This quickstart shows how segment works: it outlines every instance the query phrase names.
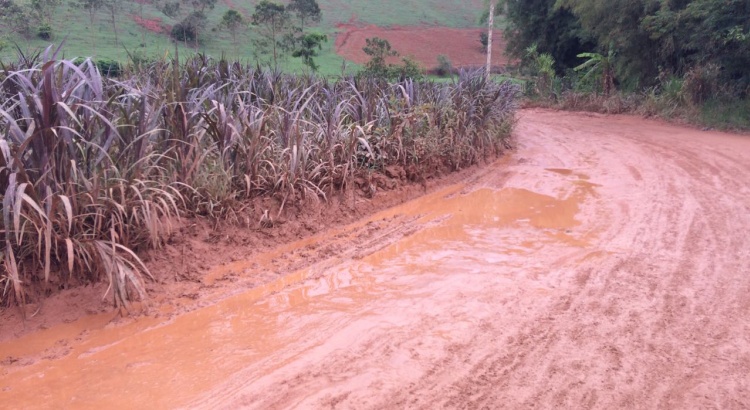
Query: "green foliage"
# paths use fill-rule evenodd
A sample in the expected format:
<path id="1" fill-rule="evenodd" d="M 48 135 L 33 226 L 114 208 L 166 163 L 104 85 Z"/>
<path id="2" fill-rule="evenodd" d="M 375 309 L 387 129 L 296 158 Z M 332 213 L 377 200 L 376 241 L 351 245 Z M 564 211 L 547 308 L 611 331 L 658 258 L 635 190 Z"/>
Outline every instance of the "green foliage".
<path id="1" fill-rule="evenodd" d="M 374 78 L 396 80 L 400 81 L 408 78 L 415 79 L 421 79 L 423 76 L 423 70 L 413 58 L 407 56 L 401 59 L 402 63 L 401 65 L 387 63 L 387 58 L 399 56 L 398 52 L 392 49 L 391 44 L 386 40 L 377 37 L 366 39 L 366 45 L 363 50 L 370 58 L 359 75 Z"/>
<path id="2" fill-rule="evenodd" d="M 194 12 L 199 12 L 204 13 L 208 10 L 213 10 L 218 0 L 190 0 L 190 4 L 193 8 Z"/>
<path id="3" fill-rule="evenodd" d="M 181 3 L 178 1 L 168 1 L 161 4 L 161 9 L 162 13 L 169 17 L 174 18 L 179 17 L 181 10 Z"/>
<path id="4" fill-rule="evenodd" d="M 694 67 L 685 74 L 682 86 L 683 91 L 693 105 L 700 105 L 710 99 L 715 98 L 719 93 L 720 83 L 720 69 L 718 65 L 711 63 Z"/>
<path id="5" fill-rule="evenodd" d="M 31 15 L 36 21 L 50 25 L 53 19 L 56 10 L 61 4 L 63 0 L 30 0 L 29 6 L 31 11 Z"/>
<path id="6" fill-rule="evenodd" d="M 0 279 L 7 285 L 0 295 L 0 303 L 30 303 L 45 290 L 108 280 L 115 305 L 127 307 L 130 299 L 145 299 L 145 279 L 152 277 L 137 252 L 161 248 L 170 234 L 170 221 L 183 216 L 198 216 L 235 223 L 258 219 L 249 201 L 260 196 L 278 198 L 285 203 L 301 203 L 306 200 L 326 200 L 332 194 L 356 188 L 363 176 L 391 165 L 405 168 L 408 177 L 417 180 L 437 168 L 458 169 L 478 163 L 503 151 L 515 117 L 517 86 L 487 81 L 481 72 L 462 72 L 456 84 L 406 81 L 396 85 L 369 78 L 341 78 L 335 81 L 256 70 L 250 66 L 198 56 L 182 63 L 159 60 L 113 80 L 103 76 L 90 59 L 78 63 L 46 57 L 23 56 L 17 63 L 2 66 L 0 89 L 0 197 L 3 203 L 0 233 L 4 238 Z"/>
<path id="7" fill-rule="evenodd" d="M 614 74 L 613 76 L 614 53 L 611 48 L 609 52 L 606 56 L 598 53 L 582 53 L 577 56 L 580 58 L 585 58 L 588 60 L 574 68 L 575 71 L 587 70 L 583 78 L 583 79 L 599 74 L 602 92 L 606 95 L 609 95 L 614 89 Z"/>
<path id="8" fill-rule="evenodd" d="M 700 123 L 709 127 L 733 130 L 750 130 L 750 99 L 739 100 L 735 99 L 712 99 L 703 103 L 700 108 Z"/>
<path id="9" fill-rule="evenodd" d="M 392 49 L 391 45 L 387 40 L 376 37 L 366 39 L 366 45 L 362 50 L 371 58 L 365 65 L 363 73 L 368 76 L 380 78 L 387 78 L 391 77 L 391 72 L 390 67 L 386 60 L 389 57 L 393 57 L 398 56 L 398 52 Z"/>
<path id="10" fill-rule="evenodd" d="M 184 42 L 185 44 L 192 43 L 196 46 L 200 43 L 202 33 L 208 24 L 207 11 L 211 10 L 215 7 L 217 0 L 178 0 L 170 1 L 168 0 L 157 4 L 162 13 L 171 18 L 181 20 L 173 26 L 169 34 L 173 40 Z M 114 26 L 115 15 L 115 11 L 112 9 L 112 20 Z M 189 10 L 188 6 L 193 10 L 185 16 L 184 13 Z M 107 0 L 111 2 L 121 1 L 119 0 Z"/>
<path id="11" fill-rule="evenodd" d="M 199 42 L 199 33 L 203 31 L 207 23 L 207 19 L 204 13 L 200 11 L 194 11 L 188 15 L 185 19 L 174 25 L 170 33 L 172 38 L 178 41 L 189 42 Z"/>
<path id="12" fill-rule="evenodd" d="M 550 54 L 557 63 L 558 74 L 562 74 L 566 69 L 579 65 L 578 54 L 595 49 L 597 45 L 583 28 L 574 14 L 567 9 L 556 7 L 556 0 L 506 0 L 506 9 L 508 26 L 505 31 L 505 35 L 508 42 L 507 51 L 513 56 L 520 59 L 524 58 L 529 47 L 535 45 L 540 53 Z"/>
<path id="13" fill-rule="evenodd" d="M 508 52 L 518 58 L 523 58 L 527 47 L 537 43 L 539 53 L 550 53 L 557 63 L 558 75 L 581 64 L 575 57 L 582 54 L 591 61 L 581 70 L 593 68 L 596 73 L 601 74 L 602 90 L 606 93 L 614 87 L 616 78 L 621 89 L 636 90 L 659 85 L 663 78 L 673 76 L 686 78 L 688 88 L 692 82 L 705 85 L 708 67 L 715 67 L 716 81 L 730 85 L 728 92 L 746 95 L 750 82 L 750 8 L 748 0 L 682 0 L 668 1 L 646 0 L 507 0 L 508 33 Z M 719 88 L 700 85 L 696 95 L 693 91 L 686 91 L 696 103 L 712 98 L 705 90 L 716 93 Z"/>
<path id="14" fill-rule="evenodd" d="M 289 12 L 293 14 L 300 22 L 299 29 L 300 31 L 304 31 L 306 22 L 320 22 L 322 17 L 322 13 L 319 5 L 316 0 L 291 0 L 287 8 Z"/>
<path id="15" fill-rule="evenodd" d="M 240 13 L 233 9 L 228 9 L 222 17 L 221 23 L 220 24 L 221 26 L 231 30 L 235 30 L 241 27 L 244 23 L 244 19 Z"/>
<path id="16" fill-rule="evenodd" d="M 230 32 L 232 39 L 233 44 L 237 47 L 237 35 L 240 30 L 245 27 L 245 22 L 243 16 L 237 11 L 233 9 L 228 9 L 222 17 L 220 27 L 225 29 Z"/>
<path id="17" fill-rule="evenodd" d="M 278 61 L 282 53 L 287 51 L 291 48 L 293 41 L 293 28 L 290 24 L 290 14 L 284 5 L 267 0 L 263 0 L 256 5 L 254 13 L 251 20 L 251 24 L 257 27 L 260 39 L 254 41 L 254 44 L 259 51 L 264 54 L 271 53 L 274 70 L 278 68 Z"/>
<path id="18" fill-rule="evenodd" d="M 0 25 L 9 32 L 7 34 L 15 33 L 25 38 L 31 37 L 30 12 L 28 7 L 23 7 L 11 0 L 0 0 Z"/>
<path id="19" fill-rule="evenodd" d="M 46 40 L 51 40 L 53 35 L 53 30 L 50 24 L 46 23 L 41 23 L 37 28 L 37 36 L 39 39 Z"/>
<path id="20" fill-rule="evenodd" d="M 71 61 L 72 63 L 78 66 L 85 66 L 87 63 L 87 61 L 91 61 L 100 73 L 107 77 L 119 77 L 122 73 L 123 68 L 121 64 L 117 61 L 110 59 L 104 58 L 90 59 L 86 59 L 81 57 Z"/>
<path id="21" fill-rule="evenodd" d="M 252 16 L 252 24 L 258 26 L 268 26 L 269 30 L 278 31 L 288 22 L 289 16 L 284 5 L 266 0 L 262 0 L 255 8 L 254 14 Z"/>
<path id="22" fill-rule="evenodd" d="M 319 33 L 309 33 L 302 36 L 297 41 L 298 45 L 296 49 L 293 51 L 292 56 L 296 58 L 302 58 L 304 64 L 314 72 L 318 70 L 319 66 L 315 62 L 313 58 L 318 55 L 318 51 L 322 49 L 322 45 L 328 40 L 327 36 Z"/>
<path id="23" fill-rule="evenodd" d="M 408 56 L 401 58 L 402 65 L 394 65 L 390 67 L 389 78 L 396 79 L 403 81 L 409 79 L 418 81 L 423 79 L 424 71 L 416 60 Z"/>
<path id="24" fill-rule="evenodd" d="M 436 70 L 436 74 L 441 77 L 450 76 L 453 74 L 453 67 L 451 62 L 447 56 L 440 54 L 437 58 L 437 62 L 438 64 Z"/>
<path id="25" fill-rule="evenodd" d="M 129 63 L 135 68 L 138 69 L 147 65 L 155 63 L 156 58 L 148 55 L 144 50 L 140 49 L 136 49 L 131 51 L 126 49 L 127 54 Z"/>
<path id="26" fill-rule="evenodd" d="M 559 5 L 573 13 L 579 20 L 583 28 L 601 45 L 611 44 L 619 56 L 613 64 L 620 77 L 628 83 L 648 85 L 656 83 L 661 71 L 681 76 L 699 64 L 715 63 L 722 68 L 725 80 L 750 84 L 750 76 L 747 67 L 750 62 L 750 42 L 746 35 L 750 30 L 750 4 L 745 0 L 687 0 L 664 2 L 645 0 L 614 0 L 606 3 L 593 0 L 560 0 Z"/>
<path id="27" fill-rule="evenodd" d="M 125 47 L 130 51 L 141 49 L 149 56 L 173 56 L 176 46 L 181 56 L 186 56 L 198 51 L 214 56 L 229 55 L 251 60 L 259 56 L 261 64 L 273 65 L 270 49 L 261 50 L 252 41 L 258 39 L 256 26 L 238 31 L 236 40 L 232 38 L 231 33 L 219 26 L 223 14 L 230 8 L 236 9 L 249 22 L 255 6 L 260 0 L 249 2 L 217 2 L 214 10 L 206 9 L 207 25 L 199 34 L 199 50 L 195 43 L 174 41 L 170 34 L 171 28 L 183 20 L 194 8 L 189 0 L 174 1 L 181 5 L 174 18 L 161 13 L 165 0 L 143 1 L 119 0 L 120 6 L 116 15 L 117 45 L 114 40 L 115 33 L 109 8 L 103 7 L 97 11 L 93 27 L 87 11 L 73 6 L 72 0 L 65 0 L 56 11 L 52 23 L 55 42 L 65 40 L 66 54 L 103 56 L 125 62 L 128 58 Z M 328 35 L 329 39 L 315 58 L 320 73 L 327 75 L 340 74 L 342 59 L 335 51 L 332 35 L 337 31 L 336 24 L 350 20 L 354 9 L 357 13 L 357 20 L 363 24 L 394 25 L 414 25 L 425 24 L 454 27 L 475 27 L 477 10 L 480 3 L 476 0 L 469 6 L 465 3 L 446 0 L 421 0 L 405 3 L 394 0 L 373 1 L 363 0 L 347 0 L 346 5 L 337 0 L 317 0 L 322 12 L 321 23 L 305 19 L 304 28 Z M 0 22 L 0 36 L 29 50 L 46 48 L 50 42 L 36 38 L 37 20 L 28 16 Z M 279 54 L 278 67 L 286 71 L 301 72 L 306 69 L 301 59 L 291 58 L 291 49 Z M 0 4 L 7 2 L 15 3 L 28 13 L 28 0 L 0 0 Z M 298 29 L 302 22 L 291 12 L 291 24 Z M 4 61 L 15 58 L 12 48 L 2 54 Z M 360 66 L 347 61 L 350 70 L 358 70 Z M 291 5 L 289 0 L 275 0 L 280 3 Z M 297 38 L 303 33 L 295 31 L 293 36 Z M 0 19 L 6 10 L 0 7 Z M 17 32 L 10 23 L 20 26 Z M 23 26 L 30 24 L 31 28 L 24 30 Z"/>
<path id="28" fill-rule="evenodd" d="M 544 97 L 550 96 L 553 90 L 552 89 L 556 77 L 555 66 L 555 61 L 552 55 L 548 53 L 539 53 L 536 44 L 527 48 L 524 61 L 525 66 L 530 72 L 531 76 L 535 78 L 534 82 L 529 82 L 527 85 L 534 88 L 530 90 L 532 94 L 540 95 Z"/>

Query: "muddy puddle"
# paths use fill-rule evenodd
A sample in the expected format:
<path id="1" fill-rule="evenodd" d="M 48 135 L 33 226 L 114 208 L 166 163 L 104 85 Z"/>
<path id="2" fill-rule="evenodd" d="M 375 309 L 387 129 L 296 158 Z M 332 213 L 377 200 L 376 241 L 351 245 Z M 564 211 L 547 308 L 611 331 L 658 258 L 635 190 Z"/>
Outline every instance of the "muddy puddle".
<path id="1" fill-rule="evenodd" d="M 54 407 L 96 408 L 172 408 L 184 406 L 221 404 L 232 407 L 236 395 L 254 381 L 261 387 L 266 377 L 297 362 L 321 360 L 333 352 L 345 351 L 351 343 L 369 332 L 417 327 L 412 321 L 429 314 L 445 298 L 455 298 L 452 292 L 480 292 L 491 276 L 495 285 L 538 297 L 554 293 L 554 285 L 516 277 L 512 272 L 545 247 L 585 248 L 594 235 L 581 229 L 580 205 L 596 195 L 596 185 L 568 170 L 550 169 L 551 177 L 566 179 L 566 194 L 556 197 L 518 188 L 491 189 L 454 186 L 376 215 L 360 224 L 400 215 L 409 216 L 412 226 L 362 252 L 342 253 L 320 263 L 282 277 L 276 281 L 168 320 L 147 317 L 122 325 L 107 324 L 112 315 L 95 316 L 0 345 L 0 359 L 5 359 L 0 375 L 0 402 L 19 408 Z M 470 301 L 460 307 L 466 310 L 466 318 L 430 327 L 428 340 L 449 341 L 470 323 L 471 309 L 477 307 Z M 246 268 L 271 261 L 275 253 L 250 261 L 238 261 L 215 269 L 208 276 L 210 282 L 230 272 L 242 273 Z M 45 350 L 55 353 L 32 362 L 25 358 Z M 293 244 L 279 252 L 309 245 L 309 241 Z M 346 235 L 344 229 L 327 235 Z M 251 396 L 243 405 L 255 404 Z"/>

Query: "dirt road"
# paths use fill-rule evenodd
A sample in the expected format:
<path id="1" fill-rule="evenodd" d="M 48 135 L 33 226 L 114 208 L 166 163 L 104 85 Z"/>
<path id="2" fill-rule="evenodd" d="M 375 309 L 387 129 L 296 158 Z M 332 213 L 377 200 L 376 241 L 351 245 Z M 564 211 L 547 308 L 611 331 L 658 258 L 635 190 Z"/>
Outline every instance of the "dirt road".
<path id="1" fill-rule="evenodd" d="M 66 354 L 30 362 L 4 362 L 0 377 L 0 404 L 18 408 L 42 407 L 153 408 L 461 408 L 750 408 L 750 137 L 700 131 L 634 118 L 524 109 L 517 132 L 518 149 L 512 156 L 482 170 L 471 180 L 376 215 L 357 226 L 372 229 L 369 241 L 339 248 L 334 257 L 265 286 L 168 320 L 148 317 L 124 326 L 108 326 L 95 331 L 84 330 L 75 340 L 61 340 Z M 23 350 L 34 338 L 1 344 L 0 351 Z M 347 241 L 345 230 L 318 237 L 318 241 Z"/>

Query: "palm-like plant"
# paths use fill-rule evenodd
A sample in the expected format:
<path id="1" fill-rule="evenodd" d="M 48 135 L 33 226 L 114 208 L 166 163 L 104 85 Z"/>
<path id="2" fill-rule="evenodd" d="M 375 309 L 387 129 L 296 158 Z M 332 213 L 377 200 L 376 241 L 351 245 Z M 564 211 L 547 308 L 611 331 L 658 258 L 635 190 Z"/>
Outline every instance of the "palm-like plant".
<path id="1" fill-rule="evenodd" d="M 587 52 L 578 54 L 577 57 L 589 59 L 573 69 L 577 71 L 587 70 L 583 78 L 586 78 L 594 75 L 599 74 L 603 93 L 608 96 L 614 89 L 614 66 L 613 66 L 615 54 L 611 46 L 606 55 L 600 54 L 601 53 Z"/>

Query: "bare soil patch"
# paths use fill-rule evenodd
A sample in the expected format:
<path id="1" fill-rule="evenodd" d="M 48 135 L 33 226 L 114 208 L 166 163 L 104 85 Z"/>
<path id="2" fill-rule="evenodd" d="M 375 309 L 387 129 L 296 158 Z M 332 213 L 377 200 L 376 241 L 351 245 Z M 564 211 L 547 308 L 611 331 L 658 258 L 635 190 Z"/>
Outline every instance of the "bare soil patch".
<path id="1" fill-rule="evenodd" d="M 337 25 L 340 30 L 336 38 L 335 45 L 336 52 L 347 59 L 360 64 L 367 62 L 370 58 L 362 51 L 366 44 L 366 39 L 376 37 L 386 39 L 401 56 L 410 56 L 420 63 L 425 69 L 431 69 L 437 66 L 437 57 L 445 54 L 455 67 L 476 67 L 483 66 L 486 62 L 486 56 L 479 39 L 483 29 L 477 28 L 418 27 L 395 27 L 361 26 L 351 23 Z M 495 30 L 493 37 L 493 67 L 500 68 L 504 67 L 510 62 L 504 54 L 506 43 L 500 30 Z M 391 58 L 392 62 L 398 62 L 400 58 Z"/>
<path id="2" fill-rule="evenodd" d="M 152 32 L 157 33 L 162 33 L 166 32 L 165 27 L 161 18 L 157 18 L 149 19 L 143 18 L 137 15 L 131 15 L 132 19 L 140 26 Z"/>

